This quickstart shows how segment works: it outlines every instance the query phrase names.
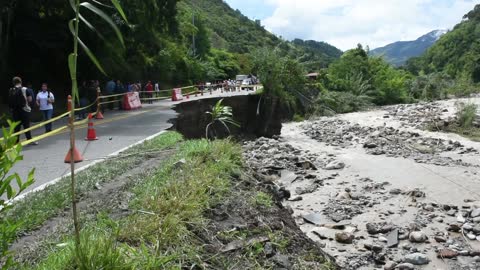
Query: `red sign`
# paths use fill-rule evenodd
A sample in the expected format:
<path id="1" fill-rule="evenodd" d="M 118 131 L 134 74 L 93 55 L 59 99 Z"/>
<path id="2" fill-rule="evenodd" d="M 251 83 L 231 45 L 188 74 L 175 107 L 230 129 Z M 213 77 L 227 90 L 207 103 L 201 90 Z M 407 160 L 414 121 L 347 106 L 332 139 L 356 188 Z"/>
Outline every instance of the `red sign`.
<path id="1" fill-rule="evenodd" d="M 177 89 L 173 89 L 172 94 L 172 101 L 178 101 L 183 100 L 182 89 L 180 88 L 175 88 Z"/>
<path id="2" fill-rule="evenodd" d="M 141 99 L 140 101 L 139 93 L 137 92 L 129 92 L 124 95 L 123 109 L 126 110 L 132 110 L 140 108 L 142 108 Z"/>

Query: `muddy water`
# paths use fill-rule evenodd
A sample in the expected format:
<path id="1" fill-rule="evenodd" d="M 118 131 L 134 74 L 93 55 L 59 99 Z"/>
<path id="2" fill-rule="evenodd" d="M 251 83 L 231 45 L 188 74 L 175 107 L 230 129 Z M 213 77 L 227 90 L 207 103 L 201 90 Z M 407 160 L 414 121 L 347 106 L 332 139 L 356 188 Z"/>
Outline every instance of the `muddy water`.
<path id="1" fill-rule="evenodd" d="M 326 160 L 333 158 L 346 164 L 344 169 L 336 171 L 319 170 L 315 173 L 318 178 L 327 178 L 333 175 L 322 187 L 313 193 L 303 194 L 301 201 L 287 203 L 294 211 L 294 215 L 302 230 L 310 237 L 325 246 L 325 250 L 338 259 L 341 264 L 352 266 L 352 260 L 363 260 L 367 252 L 363 246 L 367 243 L 382 243 L 384 235 L 371 236 L 365 231 L 366 223 L 379 222 L 389 222 L 406 229 L 412 223 L 419 220 L 428 220 L 426 226 L 421 230 L 431 239 L 429 244 L 411 244 L 408 240 L 400 241 L 400 246 L 387 252 L 388 261 L 401 261 L 406 254 L 411 254 L 413 249 L 428 255 L 432 261 L 420 269 L 478 269 L 470 256 L 458 257 L 456 261 L 436 259 L 435 249 L 444 247 L 433 240 L 433 236 L 446 232 L 447 224 L 457 222 L 457 216 L 448 216 L 445 211 L 435 211 L 436 220 L 432 220 L 434 216 L 429 212 L 419 208 L 419 203 L 443 205 L 469 206 L 474 205 L 478 207 L 480 200 L 480 159 L 478 153 L 463 155 L 453 152 L 439 153 L 443 156 L 466 161 L 471 166 L 442 166 L 418 163 L 411 159 L 400 157 L 375 156 L 367 154 L 361 145 L 345 148 L 330 146 L 308 137 L 301 126 L 309 123 L 294 123 L 283 126 L 281 140 L 306 153 L 312 153 Z M 357 240 L 353 245 L 343 245 L 333 240 L 337 230 L 304 222 L 303 216 L 313 213 L 322 213 L 328 205 L 329 201 L 347 188 L 354 193 L 362 193 L 378 203 L 368 207 L 351 219 L 351 224 L 345 230 L 353 231 Z M 480 151 L 480 144 L 454 134 L 435 133 L 416 129 L 392 118 L 384 118 L 386 111 L 380 110 L 370 112 L 347 114 L 337 118 L 365 126 L 389 126 L 402 130 L 417 132 L 423 136 L 458 141 L 467 147 L 472 147 Z M 462 245 L 468 250 L 480 250 L 480 241 L 465 241 L 461 234 L 449 233 L 447 238 L 452 240 L 452 244 Z M 392 195 L 388 191 L 393 189 L 409 190 L 418 189 L 426 194 L 426 198 L 413 199 L 409 196 L 401 195 Z M 305 187 L 305 182 L 292 182 L 290 177 L 284 175 L 280 180 L 284 186 L 295 194 L 295 189 Z M 387 182 L 385 189 L 365 190 L 368 181 L 379 182 Z M 443 105 L 449 107 L 448 115 L 454 113 L 453 101 L 448 101 Z M 374 269 L 371 264 L 357 269 Z M 325 224 L 335 223 L 324 216 Z M 320 235 L 330 239 L 321 240 Z M 468 204 L 464 201 L 474 201 Z"/>

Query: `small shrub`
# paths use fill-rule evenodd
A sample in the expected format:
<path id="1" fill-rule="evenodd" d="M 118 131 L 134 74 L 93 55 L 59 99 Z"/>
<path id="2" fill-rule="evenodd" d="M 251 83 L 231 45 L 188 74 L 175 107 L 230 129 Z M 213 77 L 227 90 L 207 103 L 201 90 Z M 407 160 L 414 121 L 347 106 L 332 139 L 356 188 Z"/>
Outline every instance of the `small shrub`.
<path id="1" fill-rule="evenodd" d="M 463 128 L 471 128 L 476 118 L 476 115 L 478 107 L 476 104 L 470 103 L 461 107 L 457 113 L 458 125 Z"/>
<path id="2" fill-rule="evenodd" d="M 269 208 L 273 206 L 273 200 L 271 196 L 271 195 L 268 194 L 263 192 L 258 192 L 252 199 L 254 205 L 258 206 L 263 207 Z"/>

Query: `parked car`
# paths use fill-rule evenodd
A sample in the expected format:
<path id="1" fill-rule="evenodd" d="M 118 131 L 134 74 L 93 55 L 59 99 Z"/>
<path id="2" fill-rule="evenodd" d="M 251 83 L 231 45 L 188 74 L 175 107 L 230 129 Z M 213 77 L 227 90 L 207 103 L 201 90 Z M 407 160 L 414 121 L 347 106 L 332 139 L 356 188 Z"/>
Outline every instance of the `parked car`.
<path id="1" fill-rule="evenodd" d="M 236 84 L 240 86 L 243 85 L 251 85 L 252 83 L 251 77 L 248 75 L 237 75 L 236 78 Z"/>

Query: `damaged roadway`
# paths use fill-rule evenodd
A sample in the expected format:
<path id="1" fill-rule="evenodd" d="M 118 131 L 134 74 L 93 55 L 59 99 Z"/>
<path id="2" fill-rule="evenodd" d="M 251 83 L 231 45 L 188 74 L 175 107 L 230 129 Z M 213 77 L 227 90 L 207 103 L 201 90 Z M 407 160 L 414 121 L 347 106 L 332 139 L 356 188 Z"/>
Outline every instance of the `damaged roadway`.
<path id="1" fill-rule="evenodd" d="M 271 139 L 262 138 L 244 143 L 245 159 L 258 175 L 274 182 L 277 189 L 288 195 L 283 204 L 292 208 L 294 218 L 300 227 L 310 238 L 319 243 L 328 254 L 335 257 L 342 269 L 480 269 L 480 149 L 480 144 L 458 135 L 426 131 L 430 122 L 453 121 L 456 109 L 455 103 L 467 100 L 449 100 L 442 102 L 392 106 L 370 111 L 341 115 L 285 125 L 279 138 Z M 475 98 L 467 101 L 479 103 L 480 99 Z"/>

